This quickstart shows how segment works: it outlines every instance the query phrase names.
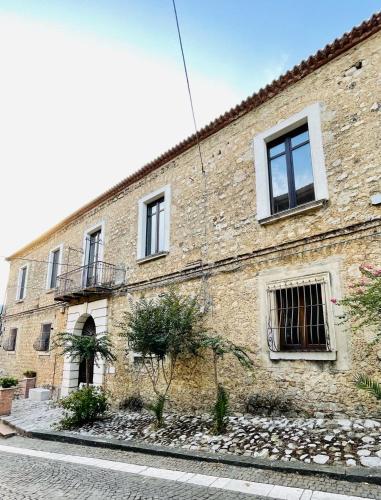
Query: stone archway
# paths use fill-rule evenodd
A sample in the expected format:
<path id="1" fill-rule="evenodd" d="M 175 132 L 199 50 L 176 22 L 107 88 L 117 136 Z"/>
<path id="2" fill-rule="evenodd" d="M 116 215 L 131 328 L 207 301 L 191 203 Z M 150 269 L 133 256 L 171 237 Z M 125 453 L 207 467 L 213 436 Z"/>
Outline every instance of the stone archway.
<path id="1" fill-rule="evenodd" d="M 104 334 L 107 330 L 107 299 L 96 301 L 68 307 L 68 314 L 66 331 L 75 335 L 89 334 L 90 333 L 97 335 Z M 85 381 L 80 379 L 85 376 L 80 374 L 81 368 L 79 363 L 65 355 L 64 360 L 62 381 L 61 390 L 61 396 L 66 396 L 71 392 L 77 389 L 80 382 Z M 100 386 L 103 385 L 105 368 L 103 360 L 98 360 L 97 364 L 93 364 L 92 384 Z"/>
<path id="2" fill-rule="evenodd" d="M 96 336 L 96 327 L 94 319 L 92 316 L 88 316 L 82 328 L 81 336 Z M 86 364 L 87 364 L 85 360 L 83 360 L 79 363 L 78 372 L 78 387 L 81 384 L 86 383 L 86 368 L 87 370 Z M 94 365 L 95 361 L 94 356 L 89 364 L 88 371 L 89 369 L 89 383 L 91 384 L 93 383 L 94 369 Z"/>

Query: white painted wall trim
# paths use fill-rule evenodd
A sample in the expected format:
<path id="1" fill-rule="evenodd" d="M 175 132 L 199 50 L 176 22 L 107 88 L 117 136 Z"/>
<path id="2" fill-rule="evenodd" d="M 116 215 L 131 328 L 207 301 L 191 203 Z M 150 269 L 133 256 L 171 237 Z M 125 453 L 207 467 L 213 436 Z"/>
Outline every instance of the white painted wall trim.
<path id="1" fill-rule="evenodd" d="M 307 123 L 309 131 L 311 156 L 316 200 L 327 200 L 329 196 L 324 156 L 323 144 L 321 128 L 321 105 L 317 102 L 303 109 L 303 110 L 280 122 L 274 126 L 256 135 L 253 142 L 256 180 L 257 218 L 259 221 L 271 216 L 271 205 L 269 183 L 267 151 L 267 143 Z"/>
<path id="2" fill-rule="evenodd" d="M 99 248 L 99 260 L 103 260 L 104 255 L 105 237 L 105 221 L 103 220 L 89 228 L 84 231 L 83 240 L 83 252 L 82 265 L 85 266 L 88 260 L 89 248 L 86 244 L 87 237 L 96 231 L 100 229 L 101 231 L 101 244 Z"/>
<path id="3" fill-rule="evenodd" d="M 142 259 L 145 257 L 146 237 L 147 206 L 150 203 L 163 196 L 164 196 L 164 219 L 165 243 L 164 252 L 169 252 L 170 244 L 170 220 L 171 198 L 171 187 L 169 184 L 150 193 L 139 199 L 138 204 L 138 229 L 137 252 L 137 259 Z"/>
<path id="4" fill-rule="evenodd" d="M 108 321 L 108 303 L 107 299 L 103 299 L 94 302 L 81 304 L 68 307 L 68 313 L 66 331 L 75 335 L 81 335 L 83 326 L 86 320 L 89 316 L 93 317 L 95 323 L 97 336 L 105 335 L 107 333 Z M 79 363 L 65 355 L 64 361 L 61 391 L 61 396 L 64 397 L 78 388 Z M 102 386 L 104 382 L 105 366 L 104 360 L 97 360 L 94 364 L 94 368 L 93 385 Z"/>
<path id="5" fill-rule="evenodd" d="M 57 272 L 58 277 L 61 273 L 63 260 L 63 251 L 64 247 L 62 242 L 61 244 L 53 248 L 49 251 L 48 262 L 47 274 L 46 279 L 46 288 L 47 290 L 51 290 L 50 284 L 51 280 L 51 276 L 53 263 L 53 253 L 58 250 L 59 250 L 59 260 Z"/>
<path id="6" fill-rule="evenodd" d="M 334 297 L 340 300 L 342 296 L 340 269 L 342 261 L 342 257 L 332 257 L 321 261 L 289 267 L 281 267 L 270 269 L 260 272 L 258 279 L 258 289 L 260 322 L 259 320 L 261 346 L 260 353 L 265 364 L 271 365 L 271 360 L 325 360 L 335 361 L 335 368 L 341 370 L 349 369 L 349 354 L 348 327 L 342 323 L 341 317 L 343 312 L 340 306 L 334 305 L 330 302 L 330 298 Z M 323 352 L 316 356 L 316 353 L 309 353 L 297 352 L 291 353 L 283 352 L 271 353 L 268 347 L 267 340 L 267 317 L 268 313 L 267 290 L 270 283 L 293 280 L 297 281 L 305 278 L 320 275 L 328 275 L 327 306 L 328 320 L 330 340 L 332 352 Z"/>

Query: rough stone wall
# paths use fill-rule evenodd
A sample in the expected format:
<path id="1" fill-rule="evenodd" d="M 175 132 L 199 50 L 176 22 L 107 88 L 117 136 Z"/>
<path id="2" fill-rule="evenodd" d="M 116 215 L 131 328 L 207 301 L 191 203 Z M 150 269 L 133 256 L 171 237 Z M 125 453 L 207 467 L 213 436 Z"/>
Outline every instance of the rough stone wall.
<path id="1" fill-rule="evenodd" d="M 127 279 L 133 291 L 133 284 L 183 270 L 190 264 L 201 259 L 207 263 L 267 248 L 272 248 L 354 224 L 366 223 L 381 217 L 380 208 L 370 204 L 370 196 L 380 191 L 381 166 L 380 161 L 381 141 L 379 99 L 381 60 L 381 34 L 378 33 L 202 142 L 201 147 L 207 174 L 202 175 L 197 149 L 193 148 L 69 225 L 25 255 L 25 259 L 47 261 L 50 249 L 64 243 L 64 263 L 68 257 L 68 247 L 82 248 L 84 231 L 104 221 L 104 261 L 125 266 L 127 270 Z M 348 333 L 349 368 L 345 370 L 337 370 L 336 362 L 286 361 L 270 362 L 261 342 L 260 312 L 257 277 L 261 270 L 312 262 L 317 264 L 328 256 L 339 255 L 342 259 L 341 275 L 343 291 L 360 263 L 367 259 L 380 263 L 379 239 L 354 240 L 348 234 L 347 242 L 326 248 L 317 244 L 313 251 L 285 257 L 283 249 L 266 261 L 261 257 L 231 271 L 213 272 L 209 280 L 209 290 L 213 303 L 213 326 L 253 349 L 259 360 L 254 382 L 227 359 L 224 364 L 227 383 L 243 392 L 271 386 L 292 392 L 296 400 L 307 407 L 311 404 L 353 408 L 366 397 L 353 390 L 351 380 L 356 371 L 378 365 L 362 359 L 364 339 Z M 329 203 L 316 211 L 296 215 L 262 227 L 256 220 L 254 136 L 315 102 L 321 102 L 323 143 L 329 190 Z M 55 365 L 55 383 L 59 383 L 62 366 L 61 360 L 54 361 L 54 354 L 42 357 L 32 349 L 32 341 L 39 335 L 41 323 L 52 319 L 56 331 L 65 328 L 65 315 L 54 302 L 52 293 L 45 293 L 47 264 L 43 262 L 30 262 L 26 299 L 20 303 L 15 302 L 18 269 L 24 261 L 14 260 L 11 264 L 7 301 L 6 334 L 12 326 L 20 328 L 16 356 L 0 350 L 0 366 L 11 373 L 18 375 L 26 369 L 35 369 L 38 373 L 37 384 L 50 383 Z M 167 257 L 140 264 L 136 261 L 138 214 L 138 200 L 143 196 L 168 184 L 172 188 L 170 251 Z M 209 381 L 210 366 L 201 369 L 199 378 L 188 375 L 173 388 L 173 399 L 188 404 L 209 400 L 213 390 Z M 118 394 L 127 393 L 132 384 L 125 377 L 125 360 L 120 356 L 115 375 L 107 375 L 107 385 Z M 110 298 L 110 333 L 114 328 L 113 319 L 129 304 L 124 295 Z M 70 266 L 81 266 L 81 253 L 70 252 Z M 198 279 L 183 284 L 184 289 L 195 291 L 201 289 Z M 233 399 L 238 405 L 239 395 L 234 389 Z"/>

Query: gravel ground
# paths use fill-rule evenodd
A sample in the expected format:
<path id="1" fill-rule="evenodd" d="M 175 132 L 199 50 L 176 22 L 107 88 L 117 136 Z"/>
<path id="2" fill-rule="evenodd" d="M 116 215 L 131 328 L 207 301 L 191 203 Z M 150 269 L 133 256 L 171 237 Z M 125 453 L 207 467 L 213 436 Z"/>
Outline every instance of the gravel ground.
<path id="1" fill-rule="evenodd" d="M 248 415 L 230 416 L 225 434 L 217 436 L 212 433 L 213 424 L 210 415 L 193 416 L 169 414 L 165 416 L 165 426 L 160 429 L 155 429 L 153 416 L 146 412 L 134 413 L 126 411 L 118 411 L 110 414 L 108 418 L 83 427 L 78 431 L 82 434 L 129 440 L 133 439 L 172 447 L 257 457 L 275 460 L 293 461 L 298 460 L 308 463 L 344 465 L 349 466 L 361 465 L 371 467 L 381 467 L 381 422 L 367 419 L 350 419 L 282 418 L 255 417 Z"/>

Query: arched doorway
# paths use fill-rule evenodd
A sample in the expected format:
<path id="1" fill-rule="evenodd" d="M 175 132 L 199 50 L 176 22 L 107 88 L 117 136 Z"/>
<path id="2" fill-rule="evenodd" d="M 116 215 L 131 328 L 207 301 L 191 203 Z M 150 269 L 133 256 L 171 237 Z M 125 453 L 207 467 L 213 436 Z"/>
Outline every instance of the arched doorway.
<path id="1" fill-rule="evenodd" d="M 89 316 L 86 320 L 83 326 L 81 334 L 83 336 L 96 336 L 96 326 L 93 317 Z M 79 364 L 78 379 L 78 387 L 82 383 L 86 383 L 86 361 L 82 360 Z M 91 358 L 89 365 L 89 381 L 92 385 L 94 374 L 94 357 Z"/>

